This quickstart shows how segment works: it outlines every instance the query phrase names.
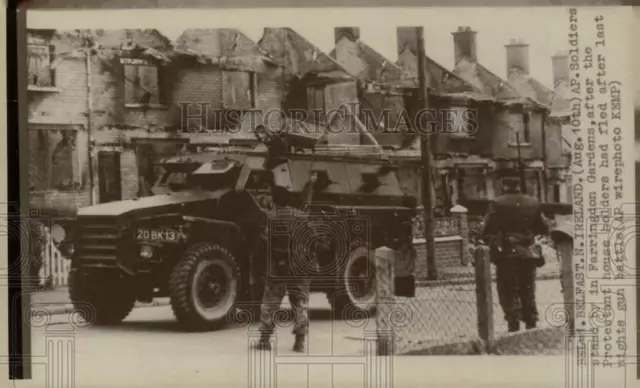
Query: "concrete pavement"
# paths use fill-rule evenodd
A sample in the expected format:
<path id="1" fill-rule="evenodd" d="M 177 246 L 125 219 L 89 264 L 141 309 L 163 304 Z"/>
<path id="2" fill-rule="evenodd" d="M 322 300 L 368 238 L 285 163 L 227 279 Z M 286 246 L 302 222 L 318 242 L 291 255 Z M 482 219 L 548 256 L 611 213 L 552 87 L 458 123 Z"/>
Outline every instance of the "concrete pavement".
<path id="1" fill-rule="evenodd" d="M 315 293 L 311 299 L 311 326 L 306 355 L 298 355 L 290 350 L 293 339 L 289 327 L 280 328 L 276 339 L 275 350 L 271 352 L 251 352 L 247 343 L 254 337 L 257 326 L 227 328 L 216 332 L 198 333 L 179 332 L 169 306 L 136 309 L 121 325 L 110 327 L 74 327 L 66 314 L 50 316 L 50 322 L 33 322 L 32 346 L 34 356 L 33 381 L 16 383 L 16 387 L 73 386 L 65 383 L 64 373 L 79 387 L 149 387 L 201 386 L 244 387 L 338 387 L 385 385 L 381 379 L 390 374 L 396 386 L 423 386 L 427 380 L 430 386 L 451 386 L 452 376 L 449 363 L 437 368 L 437 358 L 401 357 L 375 357 L 374 347 L 364 341 L 375 328 L 368 320 L 332 321 L 329 306 L 323 295 Z M 544 365 L 545 373 L 517 381 L 511 375 L 506 386 L 563 386 L 562 357 Z M 482 386 L 476 377 L 468 376 L 466 386 Z M 436 331 L 443 328 L 426 320 L 420 325 Z M 498 376 L 491 376 L 492 386 L 500 386 Z M 482 365 L 484 357 L 477 356 L 472 365 Z M 465 376 L 456 376 L 456 385 L 465 381 Z M 522 368 L 533 367 L 534 361 L 529 360 Z M 420 295 L 419 301 L 428 302 L 428 295 Z M 419 335 L 438 335 L 434 332 L 423 332 Z M 460 295 L 451 294 L 450 298 L 459 299 Z M 469 320 L 473 317 L 459 317 L 460 320 Z M 451 304 L 451 300 L 438 302 Z M 554 376 L 553 367 L 559 370 Z M 442 310 L 443 320 L 447 310 Z"/>
<path id="2" fill-rule="evenodd" d="M 37 358 L 36 362 L 52 362 L 44 355 L 54 354 L 60 359 L 60 347 L 52 352 L 55 343 L 72 344 L 69 348 L 62 346 L 62 350 L 72 348 L 73 358 L 63 358 L 73 363 L 72 368 L 76 386 L 83 387 L 106 386 L 172 386 L 185 385 L 192 379 L 197 383 L 208 383 L 217 386 L 248 386 L 248 377 L 258 369 L 263 370 L 260 359 L 269 353 L 290 363 L 298 355 L 290 350 L 294 340 L 289 327 L 280 327 L 275 338 L 275 349 L 272 353 L 258 352 L 252 354 L 249 350 L 249 341 L 257 336 L 257 323 L 246 327 L 228 327 L 220 331 L 203 333 L 187 333 L 179 331 L 169 306 L 135 309 L 121 325 L 110 327 L 74 327 L 66 314 L 52 315 L 49 322 L 32 322 L 32 349 Z M 308 339 L 307 354 L 302 360 L 313 358 L 317 361 L 328 356 L 338 358 L 351 358 L 363 366 L 365 344 L 360 340 L 362 329 L 343 321 L 332 321 L 329 307 L 324 295 L 314 294 L 311 301 L 311 334 Z M 45 365 L 35 365 L 34 370 L 34 383 L 43 388 L 47 375 L 53 371 Z M 280 369 L 289 369 L 288 378 L 300 378 L 300 368 L 283 365 Z M 314 380 L 326 379 L 326 371 L 319 371 Z M 53 373 L 59 373 L 61 369 L 55 367 Z M 347 370 L 347 379 L 352 373 Z"/>

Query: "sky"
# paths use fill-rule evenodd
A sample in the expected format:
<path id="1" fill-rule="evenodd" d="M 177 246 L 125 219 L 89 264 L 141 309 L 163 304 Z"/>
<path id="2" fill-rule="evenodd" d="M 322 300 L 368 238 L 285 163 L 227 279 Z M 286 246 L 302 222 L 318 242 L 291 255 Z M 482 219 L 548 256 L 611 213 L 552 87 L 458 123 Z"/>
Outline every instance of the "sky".
<path id="1" fill-rule="evenodd" d="M 28 11 L 27 22 L 29 28 L 55 28 L 59 29 L 92 28 L 116 29 L 121 28 L 155 28 L 174 41 L 186 28 L 237 28 L 256 41 L 260 39 L 264 27 L 290 27 L 298 32 L 324 52 L 329 53 L 334 45 L 334 27 L 354 26 L 360 28 L 361 39 L 366 43 L 393 61 L 397 60 L 396 39 L 396 26 L 424 26 L 426 54 L 448 69 L 452 69 L 454 64 L 453 32 L 460 26 L 468 26 L 477 32 L 477 50 L 479 62 L 501 77 L 506 78 L 506 55 L 504 46 L 512 38 L 519 38 L 529 43 L 530 74 L 549 88 L 553 85 L 551 62 L 551 56 L 559 51 L 568 49 L 568 8 L 471 8 L 395 8 L 335 8 L 220 10 L 202 10 L 88 11 Z"/>

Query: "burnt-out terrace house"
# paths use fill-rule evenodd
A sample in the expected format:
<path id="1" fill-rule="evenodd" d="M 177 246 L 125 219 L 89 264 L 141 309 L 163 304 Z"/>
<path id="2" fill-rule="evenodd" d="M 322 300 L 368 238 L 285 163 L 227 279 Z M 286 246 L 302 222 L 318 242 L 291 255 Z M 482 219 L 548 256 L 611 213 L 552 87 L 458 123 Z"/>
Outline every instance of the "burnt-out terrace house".
<path id="1" fill-rule="evenodd" d="M 217 29 L 188 29 L 176 40 L 176 51 L 196 55 L 199 60 L 214 61 L 224 65 L 222 71 L 212 72 L 203 69 L 200 77 L 192 75 L 189 82 L 192 95 L 198 95 L 196 91 L 202 89 L 206 90 L 201 97 L 190 101 L 183 101 L 182 104 L 190 104 L 183 119 L 183 124 L 202 133 L 202 123 L 206 119 L 208 132 L 215 129 L 231 138 L 252 138 L 255 127 L 263 123 L 265 117 L 278 117 L 278 114 L 268 114 L 268 112 L 278 112 L 282 107 L 282 98 L 284 91 L 281 81 L 282 68 L 275 59 L 270 56 L 240 30 L 233 28 L 221 28 Z"/>
<path id="2" fill-rule="evenodd" d="M 263 36 L 257 44 L 281 65 L 281 85 L 285 92 L 282 96 L 282 117 L 286 119 L 286 125 L 267 120 L 267 126 L 272 127 L 279 125 L 288 131 L 307 134 L 318 138 L 323 137 L 330 144 L 365 145 L 378 145 L 378 143 L 359 118 L 358 105 L 358 79 L 351 74 L 333 58 L 322 51 L 298 33 L 290 28 L 265 28 Z"/>
<path id="3" fill-rule="evenodd" d="M 437 120 L 431 135 L 431 150 L 434 157 L 434 187 L 438 212 L 445 213 L 460 200 L 493 198 L 494 194 L 492 172 L 495 167 L 491 144 L 494 125 L 493 108 L 498 104 L 493 96 L 487 95 L 483 90 L 450 71 L 429 57 L 425 56 L 425 79 L 428 91 L 429 105 L 432 120 Z M 402 169 L 414 177 L 402 180 L 406 192 L 420 198 L 420 153 L 417 145 L 415 128 L 399 127 L 397 123 L 406 123 L 398 117 L 409 112 L 409 125 L 418 124 L 411 120 L 416 111 L 422 108 L 417 98 L 418 78 L 418 37 L 416 27 L 398 27 L 397 32 L 397 62 L 389 60 L 361 40 L 358 27 L 339 27 L 335 29 L 336 47 L 332 53 L 336 60 L 365 84 L 361 91 L 362 114 L 374 112 L 363 120 L 369 124 L 372 116 L 386 125 L 389 130 L 385 131 L 375 128 L 379 143 L 403 148 L 392 153 L 395 160 L 416 165 L 414 169 Z M 454 131 L 443 130 L 449 124 Z"/>
<path id="4" fill-rule="evenodd" d="M 191 106 L 205 102 L 210 105 L 204 112 L 217 109 L 241 111 L 263 104 L 256 91 L 259 74 L 272 72 L 278 66 L 265 55 L 234 55 L 233 49 L 216 56 L 202 55 L 186 49 L 176 50 L 168 39 L 156 30 L 103 30 L 73 31 L 29 30 L 29 104 L 30 202 L 32 207 L 54 213 L 74 214 L 78 208 L 92 204 L 132 198 L 147 195 L 159 172 L 156 162 L 181 150 L 185 143 L 197 141 L 214 142 L 223 141 L 229 137 L 216 128 L 220 123 L 206 123 L 201 109 Z M 225 123 L 237 127 L 241 121 L 237 115 Z M 184 112 L 184 104 L 191 105 L 187 121 Z"/>
<path id="5" fill-rule="evenodd" d="M 519 39 L 515 38 L 505 45 L 508 82 L 515 87 L 521 95 L 529 97 L 538 101 L 548 107 L 550 111 L 544 123 L 544 150 L 543 161 L 546 174 L 542 177 L 547 190 L 543 194 L 543 200 L 550 202 L 571 202 L 571 176 L 569 168 L 571 157 L 571 146 L 574 136 L 569 126 L 570 116 L 570 106 L 569 101 L 570 91 L 569 58 L 567 53 L 559 52 L 552 57 L 553 83 L 553 90 L 547 87 L 529 74 L 529 44 Z"/>
<path id="6" fill-rule="evenodd" d="M 540 199 L 545 198 L 545 175 L 546 139 L 548 132 L 546 124 L 550 112 L 550 108 L 533 97 L 521 94 L 515 86 L 500 77 L 482 65 L 478 60 L 476 42 L 477 32 L 468 27 L 459 27 L 453 34 L 455 61 L 454 73 L 480 89 L 485 95 L 493 97 L 497 103 L 489 105 L 491 112 L 491 129 L 486 132 L 487 138 L 483 140 L 494 161 L 491 171 L 496 173 L 505 168 L 517 168 L 521 160 L 525 171 L 527 192 Z M 499 181 L 495 179 L 493 191 L 498 196 L 501 191 Z"/>

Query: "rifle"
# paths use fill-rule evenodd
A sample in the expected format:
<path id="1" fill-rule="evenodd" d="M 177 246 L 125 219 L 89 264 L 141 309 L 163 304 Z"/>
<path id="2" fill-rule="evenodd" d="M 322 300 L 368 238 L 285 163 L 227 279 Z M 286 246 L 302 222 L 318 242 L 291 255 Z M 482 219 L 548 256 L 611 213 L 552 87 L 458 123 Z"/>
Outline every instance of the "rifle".
<path id="1" fill-rule="evenodd" d="M 519 133 L 516 133 L 517 158 L 518 160 L 519 170 L 521 185 L 521 191 L 524 195 L 528 192 L 527 189 L 525 167 L 521 157 L 520 140 L 519 141 L 520 138 Z"/>

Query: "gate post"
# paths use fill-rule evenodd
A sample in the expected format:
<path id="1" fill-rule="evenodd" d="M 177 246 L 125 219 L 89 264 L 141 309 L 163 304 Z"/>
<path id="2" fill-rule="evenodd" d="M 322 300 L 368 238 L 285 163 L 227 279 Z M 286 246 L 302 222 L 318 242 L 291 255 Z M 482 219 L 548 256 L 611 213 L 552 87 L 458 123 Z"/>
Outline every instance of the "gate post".
<path id="1" fill-rule="evenodd" d="M 469 254 L 469 238 L 468 219 L 467 215 L 468 209 L 461 205 L 457 205 L 450 209 L 450 210 L 453 215 L 454 219 L 458 221 L 458 228 L 461 239 L 461 264 L 464 266 L 468 266 L 470 262 Z"/>
<path id="2" fill-rule="evenodd" d="M 476 298 L 477 302 L 478 333 L 480 338 L 485 341 L 488 350 L 492 348 L 494 340 L 494 321 L 492 291 L 492 279 L 489 247 L 484 245 L 479 245 L 475 251 Z"/>
<path id="3" fill-rule="evenodd" d="M 552 236 L 560 262 L 561 282 L 564 306 L 567 316 L 567 324 L 570 331 L 575 329 L 576 308 L 575 301 L 575 284 L 573 258 L 573 238 L 570 234 L 560 230 L 556 230 L 552 232 Z"/>
<path id="4" fill-rule="evenodd" d="M 395 351 L 394 343 L 395 337 L 393 326 L 389 321 L 394 304 L 395 297 L 394 284 L 394 266 L 395 252 L 387 246 L 376 249 L 375 254 L 376 296 L 376 328 L 377 338 L 376 351 L 378 355 L 393 355 Z"/>

